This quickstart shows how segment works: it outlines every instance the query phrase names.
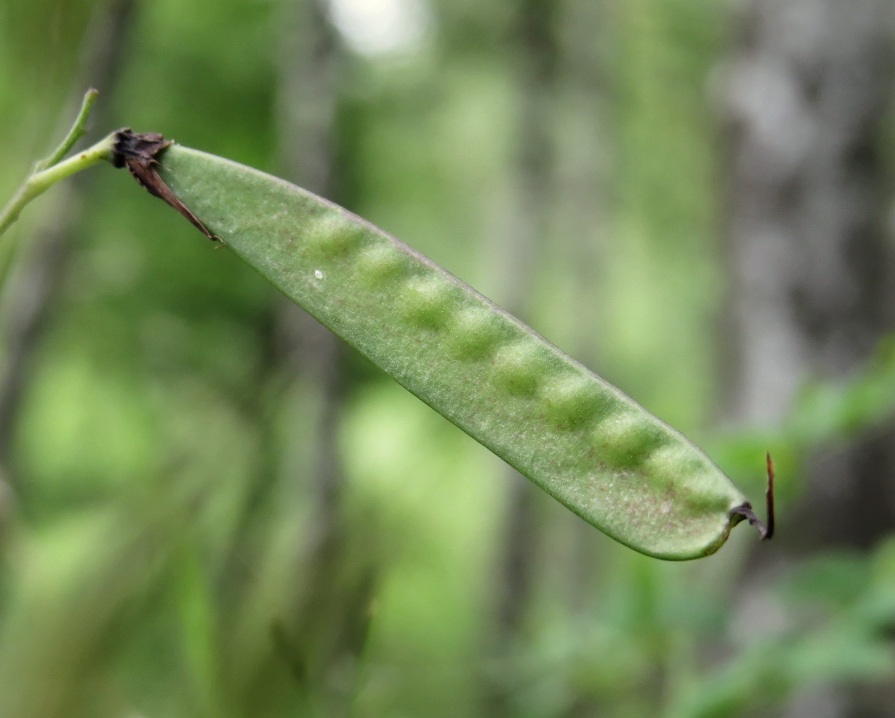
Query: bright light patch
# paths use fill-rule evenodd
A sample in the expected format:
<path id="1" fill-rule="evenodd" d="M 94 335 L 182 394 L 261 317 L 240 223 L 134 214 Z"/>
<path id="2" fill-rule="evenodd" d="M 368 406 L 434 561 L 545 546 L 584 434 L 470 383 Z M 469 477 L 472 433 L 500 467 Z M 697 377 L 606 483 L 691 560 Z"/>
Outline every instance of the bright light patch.
<path id="1" fill-rule="evenodd" d="M 349 45 L 359 53 L 370 56 L 408 53 L 417 50 L 423 42 L 429 30 L 431 18 L 427 0 L 329 0 L 332 21 Z"/>

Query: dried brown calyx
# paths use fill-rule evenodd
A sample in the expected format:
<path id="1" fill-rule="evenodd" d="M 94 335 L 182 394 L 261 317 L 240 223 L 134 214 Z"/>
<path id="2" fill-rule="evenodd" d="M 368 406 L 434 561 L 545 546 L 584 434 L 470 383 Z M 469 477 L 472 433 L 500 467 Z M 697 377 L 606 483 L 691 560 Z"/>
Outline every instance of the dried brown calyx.
<path id="1" fill-rule="evenodd" d="M 139 183 L 153 195 L 161 199 L 178 211 L 211 240 L 216 241 L 220 240 L 205 225 L 174 193 L 161 177 L 158 171 L 160 164 L 159 156 L 174 142 L 166 139 L 159 133 L 136 133 L 127 127 L 115 133 L 115 142 L 112 153 L 112 164 L 117 167 L 126 167 Z"/>

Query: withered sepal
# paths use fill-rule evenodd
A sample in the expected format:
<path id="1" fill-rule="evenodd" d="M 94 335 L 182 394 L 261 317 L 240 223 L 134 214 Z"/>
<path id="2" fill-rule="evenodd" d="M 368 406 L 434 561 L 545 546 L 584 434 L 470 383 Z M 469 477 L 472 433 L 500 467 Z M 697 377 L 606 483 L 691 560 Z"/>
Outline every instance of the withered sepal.
<path id="1" fill-rule="evenodd" d="M 112 162 L 115 167 L 126 167 L 139 183 L 153 195 L 161 199 L 174 208 L 184 216 L 207 237 L 214 241 L 220 240 L 205 225 L 174 193 L 161 177 L 157 169 L 161 166 L 159 157 L 174 141 L 164 139 L 160 133 L 135 133 L 129 128 L 123 128 L 115 133 L 115 142 L 112 152 Z"/>

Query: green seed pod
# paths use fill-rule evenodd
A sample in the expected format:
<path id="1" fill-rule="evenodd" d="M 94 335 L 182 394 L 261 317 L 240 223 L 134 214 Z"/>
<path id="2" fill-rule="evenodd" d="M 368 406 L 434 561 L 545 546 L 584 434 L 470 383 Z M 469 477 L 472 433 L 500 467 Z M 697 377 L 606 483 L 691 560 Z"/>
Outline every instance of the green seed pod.
<path id="1" fill-rule="evenodd" d="M 755 519 L 745 498 L 695 445 L 503 310 L 416 251 L 345 210 L 284 181 L 224 159 L 175 145 L 162 154 L 161 179 L 208 229 L 203 231 L 223 241 L 291 298 L 410 391 L 590 523 L 634 550 L 663 559 L 688 559 L 709 555 L 721 546 L 736 522 Z"/>

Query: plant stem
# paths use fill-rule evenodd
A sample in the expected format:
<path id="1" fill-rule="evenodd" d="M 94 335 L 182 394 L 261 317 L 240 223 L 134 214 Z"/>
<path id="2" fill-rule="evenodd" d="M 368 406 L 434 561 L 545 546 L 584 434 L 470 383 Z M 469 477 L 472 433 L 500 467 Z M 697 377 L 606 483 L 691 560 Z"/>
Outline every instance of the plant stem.
<path id="1" fill-rule="evenodd" d="M 85 94 L 78 114 L 69 132 L 60 144 L 49 157 L 35 164 L 34 173 L 58 164 L 85 132 L 85 127 L 91 110 L 99 95 L 98 89 L 90 88 Z"/>
<path id="2" fill-rule="evenodd" d="M 102 160 L 110 160 L 116 134 L 113 133 L 91 147 L 67 159 L 32 173 L 0 214 L 0 236 L 16 220 L 25 205 L 57 182 Z M 56 156 L 57 150 L 50 159 Z"/>
<path id="3" fill-rule="evenodd" d="M 24 206 L 55 183 L 66 177 L 90 166 L 102 159 L 110 159 L 115 140 L 114 133 L 110 135 L 91 147 L 65 160 L 62 159 L 83 134 L 91 110 L 100 92 L 91 87 L 85 94 L 79 111 L 71 128 L 61 143 L 47 158 L 36 163 L 31 173 L 13 197 L 0 213 L 0 236 L 16 220 Z"/>

